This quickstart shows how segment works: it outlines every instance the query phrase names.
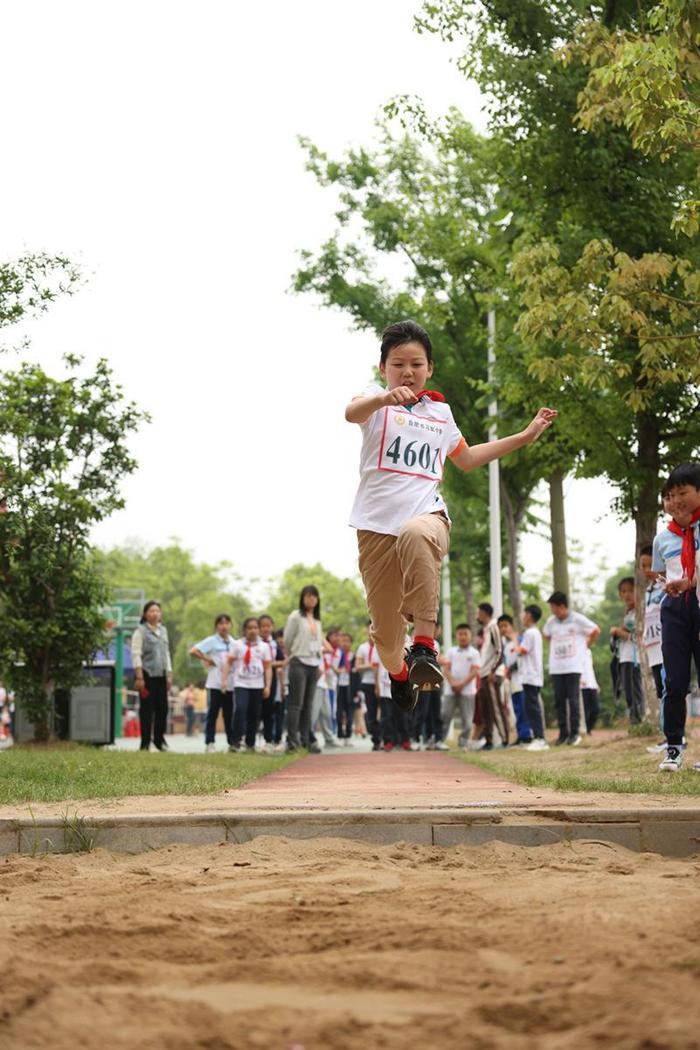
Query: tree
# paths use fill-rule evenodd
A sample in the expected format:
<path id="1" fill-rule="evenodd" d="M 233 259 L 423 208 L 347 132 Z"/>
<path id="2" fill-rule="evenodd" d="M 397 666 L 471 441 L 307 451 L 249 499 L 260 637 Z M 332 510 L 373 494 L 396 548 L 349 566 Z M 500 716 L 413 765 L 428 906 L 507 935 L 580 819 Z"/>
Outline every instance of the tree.
<path id="1" fill-rule="evenodd" d="M 634 148 L 666 159 L 679 149 L 700 148 L 700 8 L 695 0 L 663 0 L 640 18 L 637 29 L 606 25 L 588 17 L 576 27 L 571 41 L 561 49 L 560 56 L 565 63 L 579 61 L 591 69 L 587 81 L 579 96 L 576 123 L 585 130 L 595 130 L 605 121 L 628 130 Z M 682 202 L 674 219 L 674 228 L 690 236 L 700 230 L 700 200 L 691 198 Z"/>
<path id="2" fill-rule="evenodd" d="M 366 637 L 368 613 L 365 596 L 359 583 L 353 579 L 337 577 L 319 563 L 309 566 L 298 563 L 291 566 L 273 583 L 267 602 L 266 610 L 273 618 L 278 626 L 284 626 L 290 613 L 299 607 L 299 599 L 302 588 L 307 585 L 316 585 L 321 597 L 321 610 L 322 624 L 325 631 L 335 624 L 352 634 L 355 642 Z"/>
<path id="3" fill-rule="evenodd" d="M 0 417 L 4 421 L 0 444 L 0 468 L 9 497 L 10 511 L 0 518 L 0 548 L 3 560 L 0 599 L 0 661 L 20 703 L 34 724 L 36 739 L 48 739 L 51 727 L 51 690 L 70 687 L 79 680 L 83 663 L 104 642 L 105 624 L 98 608 L 105 602 L 106 590 L 91 554 L 89 536 L 92 526 L 123 506 L 119 485 L 137 467 L 128 451 L 127 439 L 145 417 L 133 404 L 127 403 L 106 362 L 101 360 L 90 375 L 79 377 L 80 358 L 66 357 L 67 378 L 53 379 L 38 365 L 26 364 L 0 378 Z"/>
<path id="4" fill-rule="evenodd" d="M 636 150 L 625 128 L 603 121 L 586 129 L 574 120 L 590 71 L 575 54 L 567 64 L 559 60 L 559 44 L 573 38 L 583 18 L 595 19 L 602 32 L 638 33 L 655 5 L 617 0 L 593 10 L 584 2 L 522 0 L 517 6 L 494 0 L 479 3 L 446 0 L 426 5 L 418 27 L 468 41 L 462 68 L 475 76 L 490 99 L 491 128 L 501 192 L 496 199 L 511 211 L 511 234 L 520 252 L 514 267 L 525 310 L 517 329 L 525 345 L 524 364 L 531 377 L 560 388 L 562 405 L 581 438 L 574 469 L 585 476 L 607 476 L 619 491 L 619 513 L 635 518 L 637 549 L 651 541 L 657 517 L 659 477 L 683 449 L 686 455 L 698 442 L 697 343 L 699 321 L 697 283 L 700 245 L 685 238 L 681 252 L 671 227 L 676 205 L 696 178 L 697 163 L 692 146 L 676 149 L 666 159 Z"/>
<path id="5" fill-rule="evenodd" d="M 79 270 L 67 258 L 40 253 L 24 255 L 13 261 L 0 264 L 0 328 L 11 326 L 45 311 L 58 295 L 71 294 L 76 290 L 81 278 Z M 0 350 L 8 349 L 0 345 Z"/>
<path id="6" fill-rule="evenodd" d="M 228 561 L 214 565 L 196 562 L 192 552 L 182 547 L 174 537 L 168 544 L 152 548 L 136 545 L 127 545 L 97 552 L 96 558 L 103 580 L 110 593 L 119 588 L 138 588 L 144 591 L 146 599 L 161 602 L 172 649 L 174 681 L 181 685 L 201 674 L 201 665 L 192 663 L 188 651 L 198 640 L 214 632 L 214 618 L 223 612 L 232 618 L 234 636 L 242 633 L 242 621 L 254 612 L 248 599 L 232 583 L 238 584 Z"/>

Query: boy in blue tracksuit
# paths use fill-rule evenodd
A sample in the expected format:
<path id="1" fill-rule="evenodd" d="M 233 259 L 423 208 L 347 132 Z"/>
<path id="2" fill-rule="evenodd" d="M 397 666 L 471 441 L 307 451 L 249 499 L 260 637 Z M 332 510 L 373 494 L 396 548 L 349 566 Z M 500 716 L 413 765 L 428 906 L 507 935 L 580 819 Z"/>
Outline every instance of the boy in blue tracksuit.
<path id="1" fill-rule="evenodd" d="M 666 686 L 663 704 L 666 741 L 666 755 L 658 769 L 675 773 L 682 768 L 682 745 L 686 714 L 686 697 L 690 688 L 692 662 L 700 678 L 700 608 L 698 600 L 698 585 L 700 554 L 700 464 L 684 463 L 673 470 L 663 491 L 671 501 L 673 518 L 655 538 L 653 546 L 652 570 L 658 574 L 666 592 L 661 604 L 661 631 L 663 662 L 666 679 Z"/>

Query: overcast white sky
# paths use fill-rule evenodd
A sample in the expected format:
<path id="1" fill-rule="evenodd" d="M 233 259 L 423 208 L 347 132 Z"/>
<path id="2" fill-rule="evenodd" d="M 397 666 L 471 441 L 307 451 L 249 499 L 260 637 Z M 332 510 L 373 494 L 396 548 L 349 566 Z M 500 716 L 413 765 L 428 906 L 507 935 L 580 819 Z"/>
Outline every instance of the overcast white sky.
<path id="1" fill-rule="evenodd" d="M 317 246 L 332 230 L 332 200 L 305 171 L 296 136 L 303 133 L 332 153 L 371 141 L 382 104 L 397 93 L 421 94 L 434 114 L 454 104 L 482 127 L 478 89 L 461 78 L 439 41 L 411 31 L 419 0 L 357 0 L 349 7 L 318 0 L 248 4 L 224 0 L 87 2 L 72 0 L 25 0 L 3 5 L 0 17 L 0 87 L 2 92 L 4 161 L 0 173 L 2 259 L 30 250 L 67 253 L 91 275 L 87 287 L 30 327 L 34 359 L 53 367 L 67 350 L 109 359 L 128 393 L 154 416 L 134 443 L 140 470 L 126 485 L 127 508 L 97 529 L 95 539 L 106 546 L 137 537 L 154 545 L 175 534 L 203 560 L 231 560 L 244 577 L 272 577 L 294 561 L 321 562 L 341 576 L 355 573 L 355 538 L 346 524 L 356 481 L 359 435 L 342 418 L 343 405 L 369 379 L 378 351 L 373 336 L 350 332 L 346 317 L 322 309 L 310 298 L 287 294 L 298 248 Z M 605 516 L 611 492 L 600 482 L 573 482 L 568 489 L 570 534 L 605 549 L 613 566 L 625 561 L 633 545 L 632 530 Z M 547 541 L 531 537 L 522 544 L 527 574 L 539 576 L 550 561 Z"/>

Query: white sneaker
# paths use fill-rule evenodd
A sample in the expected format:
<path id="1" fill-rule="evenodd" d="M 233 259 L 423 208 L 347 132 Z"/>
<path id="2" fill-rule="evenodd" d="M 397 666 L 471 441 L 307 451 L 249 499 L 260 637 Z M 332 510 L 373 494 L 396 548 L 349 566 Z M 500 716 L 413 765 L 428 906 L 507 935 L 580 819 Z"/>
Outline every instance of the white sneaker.
<path id="1" fill-rule="evenodd" d="M 666 749 L 667 745 L 665 741 L 663 741 L 655 745 L 646 747 L 646 752 L 652 754 L 664 752 Z"/>
<path id="2" fill-rule="evenodd" d="M 471 751 L 477 751 L 482 749 L 486 744 L 486 739 L 483 737 L 477 740 L 470 740 L 467 745 L 467 749 Z"/>
<path id="3" fill-rule="evenodd" d="M 436 743 L 434 737 L 430 737 L 427 741 L 425 745 L 425 750 L 432 750 L 436 749 Z"/>
<path id="4" fill-rule="evenodd" d="M 535 739 L 523 747 L 523 750 L 530 751 L 541 751 L 548 750 L 549 746 L 545 739 L 541 738 L 535 738 Z"/>
<path id="5" fill-rule="evenodd" d="M 274 744 L 270 742 L 266 742 L 261 748 L 261 753 L 266 754 L 274 754 L 275 750 Z"/>
<path id="6" fill-rule="evenodd" d="M 440 740 L 434 744 L 434 749 L 440 751 L 449 751 L 449 747 L 444 741 Z"/>
<path id="7" fill-rule="evenodd" d="M 215 753 L 216 751 L 216 747 L 214 743 L 210 743 L 206 745 L 205 750 L 206 753 Z"/>
<path id="8" fill-rule="evenodd" d="M 578 746 L 582 743 L 582 738 L 579 734 L 575 734 L 566 739 L 566 744 L 570 746 Z"/>
<path id="9" fill-rule="evenodd" d="M 683 756 L 680 747 L 675 745 L 668 745 L 666 749 L 666 756 L 659 765 L 659 771 L 678 772 L 682 768 Z"/>

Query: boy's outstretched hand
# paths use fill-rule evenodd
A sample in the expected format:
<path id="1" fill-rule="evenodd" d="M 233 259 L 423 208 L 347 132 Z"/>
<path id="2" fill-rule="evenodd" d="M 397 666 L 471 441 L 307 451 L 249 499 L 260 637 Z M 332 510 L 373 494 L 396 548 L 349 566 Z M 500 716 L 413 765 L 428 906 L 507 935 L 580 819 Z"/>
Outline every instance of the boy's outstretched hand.
<path id="1" fill-rule="evenodd" d="M 529 442 L 533 442 L 538 439 L 543 432 L 551 426 L 558 414 L 558 411 L 548 408 L 542 407 L 526 429 L 525 433 L 527 434 Z"/>

